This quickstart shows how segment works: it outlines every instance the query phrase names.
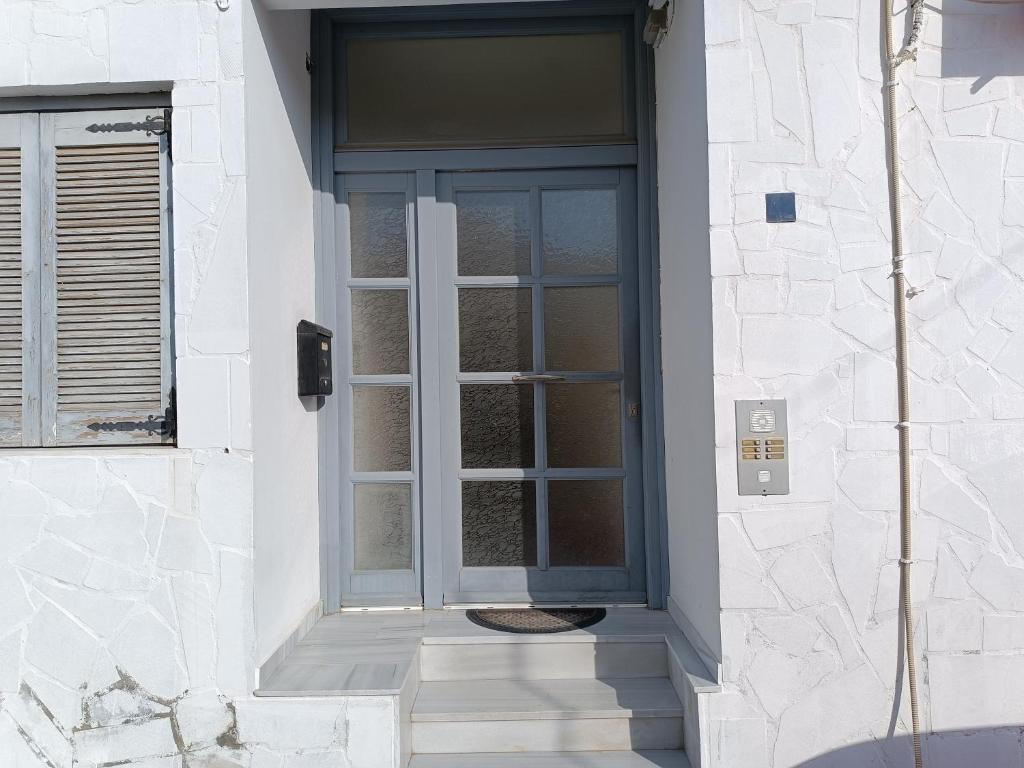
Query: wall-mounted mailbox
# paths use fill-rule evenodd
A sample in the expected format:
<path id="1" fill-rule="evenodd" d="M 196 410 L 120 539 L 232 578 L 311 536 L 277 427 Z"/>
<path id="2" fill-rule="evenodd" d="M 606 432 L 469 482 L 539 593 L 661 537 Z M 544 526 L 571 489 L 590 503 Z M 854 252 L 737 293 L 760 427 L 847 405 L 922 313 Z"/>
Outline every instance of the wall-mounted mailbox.
<path id="1" fill-rule="evenodd" d="M 314 396 L 325 396 L 333 394 L 332 355 L 332 331 L 308 321 L 302 320 L 297 327 L 298 373 L 298 393 L 299 397 Z"/>

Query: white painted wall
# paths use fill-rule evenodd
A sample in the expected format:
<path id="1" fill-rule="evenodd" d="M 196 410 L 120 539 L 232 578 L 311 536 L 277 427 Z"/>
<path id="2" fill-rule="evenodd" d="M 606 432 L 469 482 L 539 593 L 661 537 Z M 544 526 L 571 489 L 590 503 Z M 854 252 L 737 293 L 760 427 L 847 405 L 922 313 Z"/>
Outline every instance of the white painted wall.
<path id="1" fill-rule="evenodd" d="M 5 452 L 0 458 L 0 511 L 4 542 L 0 557 L 3 602 L 0 651 L 0 754 L 13 755 L 15 765 L 35 765 L 42 755 L 54 765 L 93 764 L 177 750 L 169 712 L 201 708 L 207 723 L 195 739 L 195 749 L 210 747 L 231 725 L 230 698 L 248 696 L 253 678 L 251 480 L 248 397 L 244 148 L 240 14 L 200 2 L 101 3 L 6 2 L 0 27 L 0 87 L 6 95 L 151 89 L 154 82 L 170 89 L 174 108 L 172 137 L 173 167 L 175 318 L 180 449 Z M 138 730 L 119 726 L 126 719 L 137 719 Z"/>
<path id="2" fill-rule="evenodd" d="M 898 523 L 891 299 L 877 0 L 709 0 L 704 3 L 708 91 L 711 251 L 724 692 L 710 702 L 712 765 L 747 768 L 850 765 L 904 766 L 908 761 L 906 698 L 892 739 L 887 739 L 896 684 Z M 923 719 L 929 768 L 1019 764 L 1024 699 L 1006 693 L 1024 686 L 1024 535 L 1016 486 L 1024 472 L 1024 8 L 948 0 L 930 4 L 920 61 L 902 68 L 899 119 L 902 134 L 910 282 L 927 291 L 911 303 L 915 529 L 914 571 Z M 732 400 L 765 396 L 789 399 L 793 494 L 764 499 L 736 495 Z M 798 193 L 798 224 L 766 225 L 763 194 L 789 190 Z M 658 76 L 672 88 L 681 75 L 662 71 Z M 683 128 L 662 124 L 661 140 Z"/>
<path id="3" fill-rule="evenodd" d="M 304 68 L 305 18 L 286 15 L 266 43 L 247 0 L 233 0 L 224 12 L 208 0 L 148 0 L 144 3 L 6 0 L 0 5 L 0 96 L 19 96 L 169 89 L 173 104 L 173 163 L 175 318 L 180 448 L 3 451 L 0 455 L 0 764 L 21 768 L 111 765 L 162 766 L 182 763 L 229 768 L 290 764 L 393 768 L 397 703 L 380 697 L 275 701 L 253 697 L 256 664 L 317 597 L 315 433 L 294 395 L 294 326 L 313 296 L 308 148 L 308 86 Z M 254 584 L 257 580 L 260 652 L 254 616 Z M 254 544 L 253 483 L 260 495 Z M 247 122 L 246 95 L 261 108 Z M 250 393 L 250 360 L 260 379 Z M 254 555 L 270 566 L 254 573 Z M 247 132 L 259 154 L 246 153 Z M 250 19 L 243 53 L 243 15 Z M 294 558 L 294 569 L 282 568 L 282 557 Z M 261 216 L 249 216 L 253 200 Z"/>
<path id="4" fill-rule="evenodd" d="M 310 40 L 308 11 L 269 12 L 256 0 L 245 7 L 244 38 L 248 220 L 247 226 L 252 348 L 251 352 L 254 459 L 254 520 L 257 658 L 261 663 L 279 646 L 318 601 L 320 584 L 317 452 L 317 418 L 311 402 L 301 402 L 296 393 L 296 325 L 300 320 L 315 318 L 315 290 L 310 142 L 312 133 L 310 75 L 304 67 Z"/>
<path id="5" fill-rule="evenodd" d="M 656 52 L 658 184 L 660 235 L 662 338 L 664 389 L 666 480 L 671 600 L 685 618 L 683 626 L 713 672 L 721 656 L 721 643 L 714 442 L 714 403 L 711 377 L 712 351 L 711 295 L 708 185 L 706 90 L 703 41 L 704 13 L 701 3 L 677 3 L 671 33 Z"/>
<path id="6" fill-rule="evenodd" d="M 698 3 L 680 0 L 675 26 L 658 55 L 661 212 L 672 593 L 710 656 L 720 649 L 725 692 L 709 702 L 711 749 L 715 766 L 904 765 L 906 741 L 886 741 L 897 649 L 895 475 L 886 211 L 879 102 L 878 5 L 874 0 L 707 0 L 702 47 Z M 302 117 L 297 60 L 302 21 L 292 16 L 269 44 L 255 38 L 261 16 L 236 0 L 223 13 L 208 1 L 6 1 L 0 17 L 0 95 L 137 90 L 167 83 L 174 101 L 175 305 L 182 448 L 172 450 L 3 452 L 0 466 L 0 752 L 18 765 L 135 762 L 186 755 L 195 763 L 235 765 L 331 762 L 365 768 L 390 765 L 396 717 L 391 704 L 377 699 L 274 702 L 251 697 L 255 666 L 289 627 L 288 596 L 315 598 L 315 579 L 308 570 L 281 588 L 259 564 L 296 492 L 316 486 L 308 477 L 252 506 L 263 441 L 293 440 L 294 450 L 311 450 L 310 414 L 298 411 L 284 369 L 250 375 L 285 359 L 295 319 L 311 303 L 312 287 L 291 280 L 266 243 L 302 259 L 307 236 L 249 214 L 280 209 L 274 186 L 284 185 L 290 205 L 303 198 L 305 163 L 299 141 L 279 153 L 272 136 Z M 941 21 L 930 7 L 921 59 L 901 74 L 908 235 L 914 282 L 928 291 L 912 303 L 918 629 L 925 725 L 943 734 L 929 740 L 929 768 L 1019 763 L 1024 679 L 1024 542 L 1016 483 L 1024 468 L 1024 9 L 944 0 Z M 794 495 L 766 500 L 736 497 L 731 400 L 762 395 L 787 397 L 791 404 Z M 710 496 L 708 458 L 687 449 L 689 439 L 708 440 L 707 337 L 693 326 L 712 318 L 716 500 Z M 764 225 L 763 193 L 788 189 L 799 194 L 800 224 Z M 268 99 L 267 128 L 245 125 L 247 92 Z M 705 167 L 699 69 L 706 56 L 708 161 Z M 265 319 L 262 299 L 276 276 L 288 289 Z M 294 554 L 310 550 L 311 528 L 284 531 Z M 716 597 L 722 606 L 720 647 L 716 634 Z"/>

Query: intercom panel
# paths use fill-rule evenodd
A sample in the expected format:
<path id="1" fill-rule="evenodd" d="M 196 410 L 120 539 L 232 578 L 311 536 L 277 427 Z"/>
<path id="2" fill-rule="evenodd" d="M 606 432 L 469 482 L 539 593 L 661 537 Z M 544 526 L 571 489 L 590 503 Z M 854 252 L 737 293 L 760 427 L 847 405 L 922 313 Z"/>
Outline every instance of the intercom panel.
<path id="1" fill-rule="evenodd" d="M 789 466 L 790 448 L 788 439 L 787 409 L 785 400 L 743 400 L 735 402 L 736 420 L 736 441 L 739 495 L 785 495 L 789 493 Z"/>

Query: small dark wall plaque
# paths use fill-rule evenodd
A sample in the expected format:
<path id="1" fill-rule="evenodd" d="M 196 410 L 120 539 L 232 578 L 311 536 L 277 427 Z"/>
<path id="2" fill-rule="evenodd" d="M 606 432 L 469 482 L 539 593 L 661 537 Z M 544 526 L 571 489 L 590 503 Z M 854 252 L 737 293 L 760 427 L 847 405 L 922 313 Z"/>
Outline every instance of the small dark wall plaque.
<path id="1" fill-rule="evenodd" d="M 768 193 L 766 196 L 766 219 L 768 223 L 791 223 L 797 221 L 796 212 L 796 197 L 795 193 Z"/>

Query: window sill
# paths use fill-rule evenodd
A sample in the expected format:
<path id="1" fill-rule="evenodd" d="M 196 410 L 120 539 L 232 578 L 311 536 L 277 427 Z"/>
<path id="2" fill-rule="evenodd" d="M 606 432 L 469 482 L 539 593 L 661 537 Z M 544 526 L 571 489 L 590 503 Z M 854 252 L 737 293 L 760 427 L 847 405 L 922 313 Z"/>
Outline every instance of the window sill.
<path id="1" fill-rule="evenodd" d="M 170 445 L 164 446 L 157 445 L 143 446 L 98 446 L 31 447 L 16 447 L 0 448 L 0 459 L 11 458 L 82 456 L 115 456 L 172 458 L 190 456 L 194 453 L 193 449 L 179 447 Z"/>

